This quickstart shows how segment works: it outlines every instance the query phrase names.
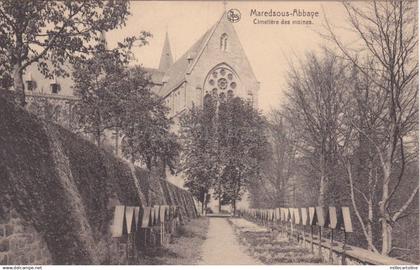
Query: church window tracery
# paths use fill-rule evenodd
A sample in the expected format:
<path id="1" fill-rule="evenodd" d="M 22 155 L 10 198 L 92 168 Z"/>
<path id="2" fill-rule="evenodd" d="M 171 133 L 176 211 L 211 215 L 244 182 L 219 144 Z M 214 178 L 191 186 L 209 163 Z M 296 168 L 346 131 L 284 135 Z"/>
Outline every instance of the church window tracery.
<path id="1" fill-rule="evenodd" d="M 225 64 L 220 64 L 212 69 L 208 74 L 204 83 L 204 92 L 216 97 L 220 99 L 224 99 L 227 97 L 234 97 L 235 92 L 239 91 L 240 87 L 239 88 L 240 82 L 238 77 L 232 68 Z"/>
<path id="2" fill-rule="evenodd" d="M 227 87 L 228 83 L 226 79 L 227 78 L 220 78 L 218 81 L 218 86 L 221 90 L 225 90 Z"/>
<path id="3" fill-rule="evenodd" d="M 227 92 L 227 96 L 230 98 L 234 97 L 233 96 L 233 91 L 232 90 L 228 90 Z"/>

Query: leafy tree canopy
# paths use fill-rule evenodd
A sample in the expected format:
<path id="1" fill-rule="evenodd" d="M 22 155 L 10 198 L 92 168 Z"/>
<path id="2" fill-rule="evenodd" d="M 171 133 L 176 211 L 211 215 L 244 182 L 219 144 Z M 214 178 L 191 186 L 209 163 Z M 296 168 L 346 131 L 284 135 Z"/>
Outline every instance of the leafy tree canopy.
<path id="1" fill-rule="evenodd" d="M 5 0 L 0 2 L 0 56 L 0 66 L 5 76 L 13 77 L 13 85 L 17 95 L 17 104 L 25 105 L 24 87 L 22 75 L 27 67 L 33 63 L 37 63 L 40 71 L 45 75 L 50 77 L 54 75 L 70 75 L 63 67 L 65 62 L 80 58 L 84 59 L 89 55 L 98 50 L 98 42 L 101 38 L 101 32 L 108 31 L 124 25 L 129 13 L 129 1 L 104 1 L 100 0 L 74 1 L 69 0 L 61 1 L 23 1 Z M 132 44 L 135 39 L 129 38 L 125 41 Z"/>

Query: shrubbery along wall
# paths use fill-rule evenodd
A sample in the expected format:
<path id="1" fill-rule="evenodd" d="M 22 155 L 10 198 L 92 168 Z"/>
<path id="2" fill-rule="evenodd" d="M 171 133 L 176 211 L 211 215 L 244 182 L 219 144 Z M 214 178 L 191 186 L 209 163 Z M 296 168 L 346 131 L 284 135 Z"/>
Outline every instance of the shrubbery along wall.
<path id="1" fill-rule="evenodd" d="M 120 263 L 122 254 L 118 250 L 118 243 L 112 238 L 110 230 L 115 204 L 142 206 L 155 204 L 178 205 L 182 219 L 194 218 L 197 214 L 194 203 L 190 193 L 173 185 L 168 182 L 151 176 L 148 172 L 134 167 L 135 178 L 128 164 L 109 153 L 99 149 L 91 143 L 61 127 L 44 121 L 0 98 L 0 264 L 105 264 Z"/>

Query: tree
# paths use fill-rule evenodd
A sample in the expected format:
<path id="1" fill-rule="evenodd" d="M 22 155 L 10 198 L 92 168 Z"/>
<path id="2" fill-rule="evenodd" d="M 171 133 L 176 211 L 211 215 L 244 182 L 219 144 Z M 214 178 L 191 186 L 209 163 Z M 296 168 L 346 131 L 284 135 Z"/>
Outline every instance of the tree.
<path id="1" fill-rule="evenodd" d="M 16 92 L 16 103 L 25 106 L 25 99 L 23 75 L 25 68 L 36 62 L 39 70 L 48 77 L 70 75 L 63 67 L 64 62 L 84 57 L 97 50 L 96 45 L 102 31 L 109 31 L 124 24 L 129 14 L 128 7 L 128 1 L 104 1 L 100 0 L 76 1 L 23 1 L 5 0 L 0 2 L 0 56 L 0 67 L 12 75 L 14 88 Z"/>
<path id="2" fill-rule="evenodd" d="M 150 79 L 150 75 L 139 67 L 126 70 L 119 78 L 118 89 L 116 89 L 119 109 L 121 113 L 118 116 L 118 127 L 122 134 L 122 151 L 125 157 L 129 159 L 133 162 L 138 161 L 146 165 L 147 169 L 152 170 L 152 167 L 161 168 L 163 175 L 165 167 L 169 167 L 171 173 L 175 173 L 177 159 L 179 154 L 180 147 L 177 141 L 177 136 L 169 130 L 172 122 L 167 116 L 168 110 L 161 99 L 151 91 L 152 83 Z"/>
<path id="3" fill-rule="evenodd" d="M 377 183 L 380 185 L 379 218 L 381 224 L 382 242 L 381 253 L 388 256 L 393 248 L 392 238 L 393 224 L 400 220 L 415 199 L 419 189 L 418 182 L 412 189 L 406 200 L 397 205 L 396 196 L 401 188 L 402 182 L 410 180 L 405 177 L 407 157 L 407 151 L 413 152 L 409 147 L 407 141 L 418 127 L 418 60 L 417 51 L 418 45 L 417 10 L 415 2 L 407 1 L 373 1 L 363 5 L 346 2 L 344 6 L 347 12 L 349 25 L 354 33 L 360 38 L 361 42 L 357 47 L 348 48 L 335 33 L 332 26 L 327 22 L 328 37 L 334 43 L 343 57 L 353 65 L 355 69 L 375 86 L 363 90 L 365 94 L 371 93 L 364 102 L 364 112 L 374 116 L 376 120 L 372 130 L 364 128 L 363 123 L 349 120 L 349 124 L 372 145 L 374 153 L 380 167 L 380 179 Z M 361 62 L 360 59 L 368 59 Z M 368 106 L 374 104 L 373 108 Z"/>
<path id="4" fill-rule="evenodd" d="M 118 79 L 124 75 L 124 65 L 119 53 L 112 51 L 110 52 L 100 52 L 94 55 L 94 57 L 76 62 L 74 68 L 73 75 L 72 73 L 74 83 L 73 88 L 76 96 L 80 97 L 80 100 L 76 106 L 75 111 L 78 116 L 78 123 L 83 132 L 93 136 L 97 146 L 101 146 L 105 131 L 116 127 L 119 113 L 119 102 L 117 94 L 123 81 Z"/>
<path id="5" fill-rule="evenodd" d="M 269 151 L 269 147 L 265 131 L 267 127 L 266 122 L 259 112 L 254 109 L 250 103 L 238 97 L 229 97 L 225 100 L 221 100 L 218 110 L 217 128 L 218 132 L 218 145 L 220 149 L 220 156 L 223 163 L 223 170 L 220 178 L 224 200 L 229 201 L 233 205 L 234 214 L 236 210 L 236 202 L 240 199 L 250 183 L 254 182 L 261 178 L 263 161 L 267 158 Z"/>
<path id="6" fill-rule="evenodd" d="M 121 122 L 122 112 L 122 107 L 121 100 L 127 100 L 124 94 L 124 87 L 132 87 L 131 83 L 140 83 L 131 78 L 126 66 L 133 57 L 131 50 L 133 46 L 141 46 L 147 44 L 147 40 L 152 34 L 143 31 L 138 37 L 131 37 L 125 38 L 123 42 L 119 42 L 116 48 L 108 49 L 105 40 L 102 38 L 97 46 L 98 50 L 91 57 L 84 59 L 79 59 L 74 62 L 72 77 L 74 83 L 73 88 L 76 96 L 80 97 L 80 101 L 77 105 L 75 109 L 80 127 L 86 134 L 91 134 L 95 139 L 96 145 L 101 146 L 105 130 L 118 129 Z M 146 79 L 143 75 L 138 78 L 143 85 L 150 84 L 150 80 Z M 141 86 L 137 84 L 135 87 Z"/>
<path id="7" fill-rule="evenodd" d="M 283 115 L 299 141 L 295 146 L 299 146 L 298 150 L 302 156 L 306 157 L 318 178 L 315 184 L 319 187 L 318 204 L 324 206 L 330 203 L 340 203 L 343 198 L 337 191 L 342 190 L 341 183 L 337 173 L 338 161 L 338 145 L 340 138 L 341 119 L 343 114 L 345 96 L 347 91 L 346 65 L 331 54 L 326 53 L 319 58 L 313 54 L 308 54 L 305 61 L 297 68 L 292 66 L 289 77 L 288 98 L 287 103 L 283 109 Z"/>
<path id="8" fill-rule="evenodd" d="M 182 119 L 181 124 L 183 136 L 183 169 L 187 177 L 186 185 L 196 190 L 201 202 L 206 197 L 210 188 L 214 189 L 214 194 L 219 201 L 219 208 L 222 203 L 232 205 L 234 212 L 236 211 L 236 202 L 241 199 L 244 192 L 250 183 L 260 178 L 261 174 L 262 163 L 266 156 L 268 145 L 264 130 L 266 127 L 264 118 L 254 109 L 250 103 L 238 97 L 221 98 L 214 96 L 207 95 L 204 100 L 203 109 L 192 108 Z"/>
<path id="9" fill-rule="evenodd" d="M 292 128 L 288 128 L 288 124 L 280 110 L 273 110 L 268 120 L 269 127 L 270 141 L 272 149 L 272 158 L 268 160 L 270 163 L 267 169 L 267 179 L 273 185 L 275 192 L 275 200 L 277 205 L 284 206 L 288 203 L 288 188 L 294 177 L 297 173 L 297 141 L 295 138 L 295 132 Z"/>
<path id="10" fill-rule="evenodd" d="M 208 95 L 205 99 L 203 108 L 192 107 L 189 112 L 183 115 L 180 120 L 182 149 L 181 160 L 181 169 L 186 176 L 185 185 L 189 190 L 197 199 L 202 205 L 202 212 L 205 213 L 210 195 L 210 190 L 219 177 L 221 166 L 218 154 L 215 120 L 216 108 L 215 100 Z"/>

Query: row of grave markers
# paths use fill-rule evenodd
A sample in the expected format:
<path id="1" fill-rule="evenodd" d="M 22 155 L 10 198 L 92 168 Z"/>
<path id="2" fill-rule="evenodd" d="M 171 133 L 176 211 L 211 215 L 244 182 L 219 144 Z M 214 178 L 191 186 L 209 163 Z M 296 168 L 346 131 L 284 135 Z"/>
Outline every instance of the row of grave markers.
<path id="1" fill-rule="evenodd" d="M 239 211 L 241 215 L 243 215 L 264 221 L 289 221 L 297 225 L 315 225 L 326 228 L 337 229 L 341 229 L 347 232 L 353 232 L 351 217 L 349 207 L 340 207 L 342 208 L 330 207 L 326 208 L 322 207 L 309 207 L 307 208 L 286 208 L 264 209 L 240 209 Z"/>
<path id="2" fill-rule="evenodd" d="M 333 244 L 334 230 L 339 230 L 344 232 L 344 240 L 342 244 L 342 258 L 345 258 L 346 239 L 347 233 L 353 232 L 351 216 L 349 207 L 323 207 L 288 208 L 262 209 L 239 209 L 239 215 L 269 226 L 279 223 L 286 226 L 286 230 L 289 235 L 293 235 L 298 226 L 310 226 L 311 231 L 310 236 L 311 251 L 313 252 L 313 228 L 318 226 L 319 242 L 319 254 L 321 257 L 321 237 L 321 232 L 322 228 L 327 228 L 331 229 L 330 238 L 330 248 L 329 259 L 332 263 Z M 302 240 L 305 240 L 305 233 L 303 230 L 302 235 Z M 296 235 L 299 241 L 300 234 L 296 230 Z M 289 224 L 291 233 L 289 234 L 288 228 Z"/>
<path id="3" fill-rule="evenodd" d="M 120 237 L 132 234 L 142 229 L 147 230 L 155 227 L 160 226 L 161 244 L 162 244 L 165 231 L 165 225 L 169 224 L 172 225 L 173 221 L 179 221 L 179 207 L 172 205 L 157 205 L 150 207 L 139 207 L 131 206 L 117 205 L 115 208 L 112 229 L 112 237 Z"/>

